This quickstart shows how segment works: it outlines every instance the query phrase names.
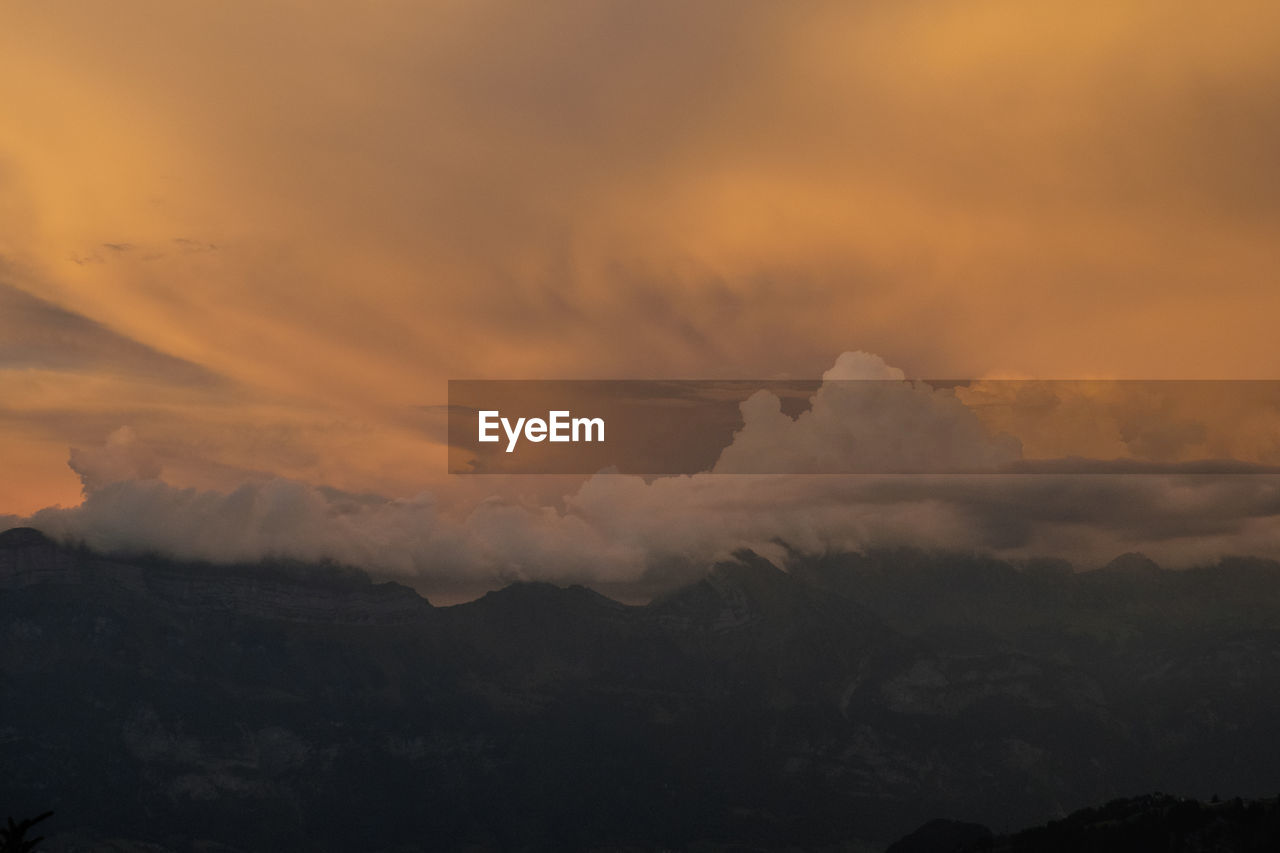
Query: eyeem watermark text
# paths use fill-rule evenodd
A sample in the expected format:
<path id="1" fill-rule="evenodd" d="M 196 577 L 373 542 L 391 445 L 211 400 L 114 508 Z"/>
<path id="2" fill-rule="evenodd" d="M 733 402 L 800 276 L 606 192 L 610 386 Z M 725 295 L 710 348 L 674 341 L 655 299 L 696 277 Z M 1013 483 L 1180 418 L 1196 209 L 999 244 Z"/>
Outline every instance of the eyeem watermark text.
<path id="1" fill-rule="evenodd" d="M 536 443 L 544 440 L 556 443 L 605 442 L 605 423 L 603 418 L 574 418 L 569 410 L 549 410 L 547 419 L 518 417 L 513 423 L 509 418 L 502 417 L 499 410 L 480 410 L 478 414 L 478 441 L 484 443 L 500 442 L 501 436 L 497 433 L 500 427 L 507 439 L 506 453 L 512 453 L 522 435 L 525 440 Z"/>

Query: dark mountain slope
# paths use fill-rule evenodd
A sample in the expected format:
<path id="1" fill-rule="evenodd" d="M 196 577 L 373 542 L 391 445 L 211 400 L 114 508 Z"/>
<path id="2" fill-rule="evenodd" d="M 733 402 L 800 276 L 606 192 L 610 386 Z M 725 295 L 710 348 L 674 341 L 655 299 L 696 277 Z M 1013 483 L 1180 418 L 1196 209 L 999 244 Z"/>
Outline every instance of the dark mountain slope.
<path id="1" fill-rule="evenodd" d="M 1280 789 L 1280 754 L 1270 710 L 1280 706 L 1280 572 L 1273 562 L 1241 560 L 1190 572 L 1065 573 L 1055 566 L 1016 567 L 987 558 L 903 551 L 794 560 L 785 572 L 750 553 L 713 567 L 705 579 L 642 607 L 623 606 L 584 588 L 522 583 L 457 607 L 433 608 L 411 590 L 328 565 L 211 566 L 110 558 L 54 544 L 31 530 L 0 533 L 0 817 L 58 812 L 41 830 L 56 839 L 141 838 L 167 849 L 328 850 L 683 848 L 694 842 L 760 849 L 864 843 L 876 849 L 940 813 L 1008 830 L 1139 789 L 1262 795 Z"/>

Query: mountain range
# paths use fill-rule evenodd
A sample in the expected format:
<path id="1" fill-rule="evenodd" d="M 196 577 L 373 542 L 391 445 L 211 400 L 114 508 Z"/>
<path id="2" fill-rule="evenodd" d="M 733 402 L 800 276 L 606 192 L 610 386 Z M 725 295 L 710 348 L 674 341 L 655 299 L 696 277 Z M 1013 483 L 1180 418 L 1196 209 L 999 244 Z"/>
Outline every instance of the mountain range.
<path id="1" fill-rule="evenodd" d="M 1159 790 L 1192 796 L 1273 797 L 1280 787 L 1275 709 L 1280 707 L 1280 563 L 1235 557 L 1193 570 L 1167 571 L 1138 554 L 1085 573 L 1049 559 L 1014 564 L 983 555 L 897 550 L 790 557 L 782 568 L 748 551 L 709 568 L 704 578 L 640 606 L 619 603 L 584 587 L 520 582 L 465 604 L 435 608 L 408 586 L 375 582 L 354 568 L 275 561 L 252 565 L 213 565 L 98 554 L 20 527 L 0 534 L 0 818 L 56 813 L 41 825 L 48 851 L 471 850 L 880 850 L 935 817 L 971 822 L 1005 833 L 1111 799 Z"/>

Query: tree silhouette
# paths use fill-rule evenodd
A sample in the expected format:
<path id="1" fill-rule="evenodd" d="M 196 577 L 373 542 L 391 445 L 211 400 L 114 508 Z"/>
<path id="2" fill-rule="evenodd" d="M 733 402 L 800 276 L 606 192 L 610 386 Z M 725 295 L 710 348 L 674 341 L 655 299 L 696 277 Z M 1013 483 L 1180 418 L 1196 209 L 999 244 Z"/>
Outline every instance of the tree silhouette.
<path id="1" fill-rule="evenodd" d="M 54 812 L 49 811 L 30 819 L 15 823 L 12 817 L 8 817 L 7 826 L 0 829 L 0 853 L 33 853 L 40 842 L 44 840 L 44 836 L 38 836 L 30 840 L 25 838 L 27 832 L 36 824 L 50 817 Z"/>

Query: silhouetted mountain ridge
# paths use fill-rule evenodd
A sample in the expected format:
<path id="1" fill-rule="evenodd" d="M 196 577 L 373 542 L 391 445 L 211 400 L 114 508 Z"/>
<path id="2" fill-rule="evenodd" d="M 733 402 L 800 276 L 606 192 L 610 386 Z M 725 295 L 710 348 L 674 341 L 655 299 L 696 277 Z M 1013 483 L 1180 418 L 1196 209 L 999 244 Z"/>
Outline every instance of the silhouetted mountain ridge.
<path id="1" fill-rule="evenodd" d="M 885 853 L 1134 853 L 1269 853 L 1280 848 L 1280 798 L 1216 800 L 1208 802 L 1158 793 L 1118 799 L 1101 806 L 1084 808 L 1058 820 L 999 837 L 982 825 L 935 819 L 889 847 Z"/>
<path id="2" fill-rule="evenodd" d="M 0 532 L 0 548 L 37 548 L 41 547 L 56 548 L 56 543 L 39 530 L 30 527 L 16 527 Z"/>
<path id="3" fill-rule="evenodd" d="M 212 566 L 100 555 L 58 545 L 31 531 L 7 531 L 0 540 L 0 806 L 16 815 L 58 812 L 49 834 L 140 839 L 174 851 L 217 843 L 234 850 L 635 849 L 809 848 L 855 842 L 876 850 L 940 813 L 991 826 L 1029 825 L 1135 790 L 1231 791 L 1257 796 L 1280 789 L 1273 710 L 1280 701 L 1280 565 L 1244 557 L 1189 571 L 1064 573 L 1059 565 L 1015 565 L 985 556 L 898 550 L 788 558 L 785 570 L 748 551 L 710 568 L 706 577 L 639 607 L 620 604 L 587 588 L 523 582 L 455 607 L 433 608 L 412 590 L 329 565 Z"/>

